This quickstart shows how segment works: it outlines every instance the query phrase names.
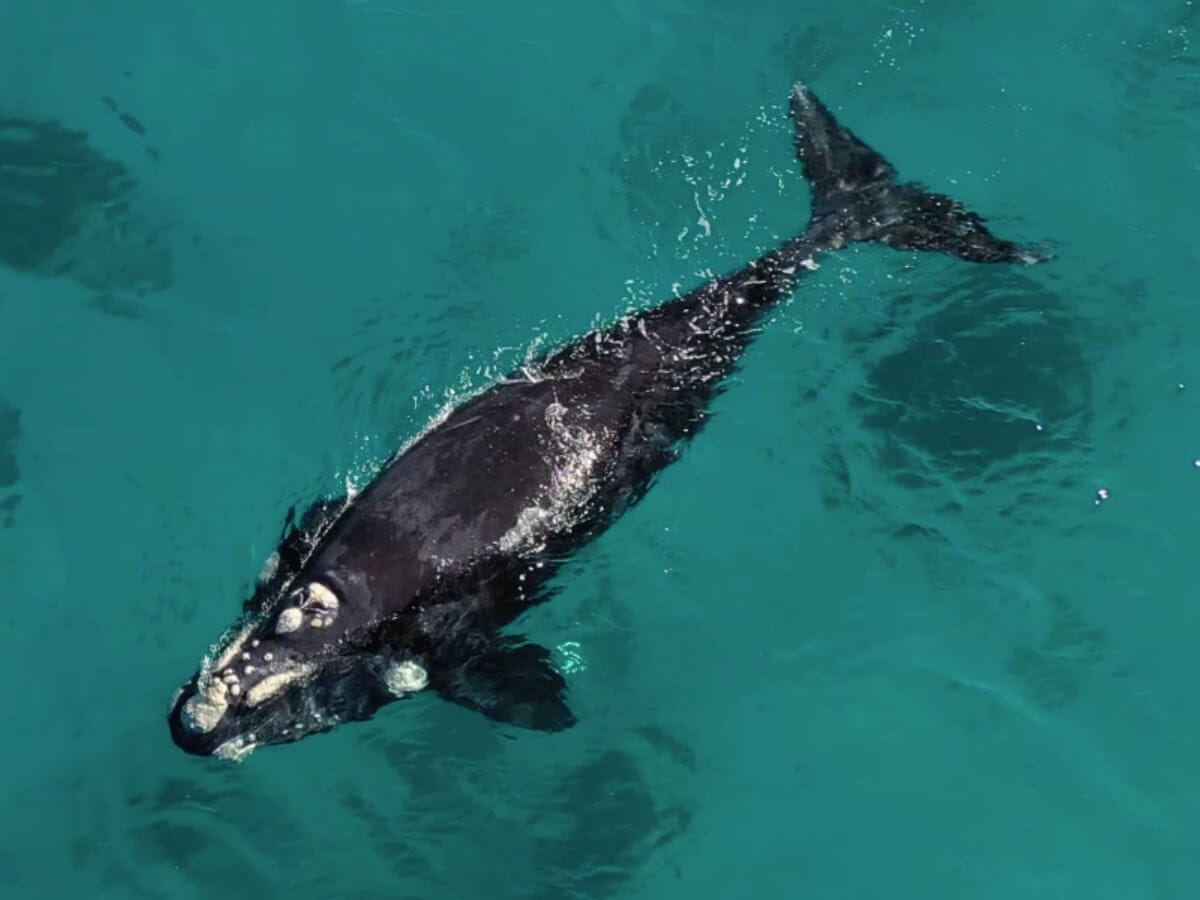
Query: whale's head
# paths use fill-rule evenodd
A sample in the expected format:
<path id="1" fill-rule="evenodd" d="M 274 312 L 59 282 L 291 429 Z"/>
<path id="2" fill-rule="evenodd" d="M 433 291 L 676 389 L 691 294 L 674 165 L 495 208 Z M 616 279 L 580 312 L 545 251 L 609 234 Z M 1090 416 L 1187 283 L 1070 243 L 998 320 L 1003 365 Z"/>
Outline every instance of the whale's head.
<path id="1" fill-rule="evenodd" d="M 332 589 L 315 581 L 294 590 L 282 605 L 268 613 L 251 616 L 214 647 L 173 701 L 168 718 L 173 741 L 188 753 L 240 760 L 260 746 L 292 742 L 336 727 L 339 723 L 367 719 L 384 705 L 423 690 L 430 683 L 424 661 L 411 651 L 398 649 L 393 641 L 352 622 Z"/>

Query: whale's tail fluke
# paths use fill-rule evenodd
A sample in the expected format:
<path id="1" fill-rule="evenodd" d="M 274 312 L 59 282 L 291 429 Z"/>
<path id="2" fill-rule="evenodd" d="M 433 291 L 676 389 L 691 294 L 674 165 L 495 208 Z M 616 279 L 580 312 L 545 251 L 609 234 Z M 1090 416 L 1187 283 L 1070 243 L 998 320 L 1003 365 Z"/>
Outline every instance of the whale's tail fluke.
<path id="1" fill-rule="evenodd" d="M 984 220 L 948 196 L 929 192 L 917 184 L 896 182 L 896 171 L 888 161 L 846 129 L 803 83 L 794 84 L 789 105 L 795 126 L 797 153 L 804 172 L 812 187 L 812 219 L 807 237 L 836 248 L 852 241 L 878 241 L 900 249 L 935 250 L 975 262 L 1038 262 L 1042 257 L 1026 248 L 994 236 L 983 224 Z"/>

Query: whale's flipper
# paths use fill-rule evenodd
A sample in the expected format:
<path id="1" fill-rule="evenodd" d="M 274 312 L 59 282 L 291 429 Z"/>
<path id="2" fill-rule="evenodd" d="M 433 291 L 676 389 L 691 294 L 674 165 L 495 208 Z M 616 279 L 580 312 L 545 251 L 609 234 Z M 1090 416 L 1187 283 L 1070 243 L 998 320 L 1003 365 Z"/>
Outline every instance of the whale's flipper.
<path id="1" fill-rule="evenodd" d="M 796 131 L 797 154 L 812 188 L 812 222 L 807 236 L 836 247 L 852 241 L 878 241 L 900 249 L 935 250 L 976 262 L 1038 262 L 1041 257 L 1027 249 L 992 235 L 984 225 L 984 220 L 948 196 L 929 192 L 914 183 L 897 183 L 895 167 L 841 124 L 824 105 L 803 83 L 795 83 L 789 104 Z"/>
<path id="2" fill-rule="evenodd" d="M 566 681 L 551 663 L 551 653 L 546 648 L 519 638 L 507 637 L 491 640 L 437 687 L 447 700 L 478 711 L 493 720 L 535 730 L 552 732 L 567 729 L 575 724 L 576 718 L 565 703 Z"/>

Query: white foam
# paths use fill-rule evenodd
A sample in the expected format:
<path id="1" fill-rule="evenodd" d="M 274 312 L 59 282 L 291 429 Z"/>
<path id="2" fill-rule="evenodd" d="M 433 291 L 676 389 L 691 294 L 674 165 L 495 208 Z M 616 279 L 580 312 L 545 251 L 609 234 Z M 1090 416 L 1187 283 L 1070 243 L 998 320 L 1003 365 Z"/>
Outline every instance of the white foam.
<path id="1" fill-rule="evenodd" d="M 239 738 L 221 743 L 214 751 L 213 755 L 218 758 L 240 763 L 258 747 L 257 743 Z"/>
<path id="2" fill-rule="evenodd" d="M 275 551 L 266 560 L 257 578 L 257 582 L 261 585 L 265 584 L 271 580 L 277 573 L 280 561 L 279 552 Z"/>
<path id="3" fill-rule="evenodd" d="M 550 430 L 550 442 L 547 451 L 552 461 L 553 479 L 533 505 L 521 510 L 516 521 L 498 541 L 499 548 L 507 554 L 530 552 L 542 545 L 549 534 L 568 529 L 577 521 L 583 509 L 596 492 L 600 478 L 599 470 L 604 459 L 608 434 L 606 430 L 567 424 L 568 408 L 557 402 L 546 407 L 545 418 Z"/>

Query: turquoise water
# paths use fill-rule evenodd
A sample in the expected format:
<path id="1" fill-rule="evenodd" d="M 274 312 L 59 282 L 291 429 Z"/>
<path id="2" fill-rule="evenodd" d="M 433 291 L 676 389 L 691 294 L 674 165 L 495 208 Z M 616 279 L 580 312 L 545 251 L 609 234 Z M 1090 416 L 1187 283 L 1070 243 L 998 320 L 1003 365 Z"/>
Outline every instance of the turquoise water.
<path id="1" fill-rule="evenodd" d="M 0 567 L 10 598 L 2 618 L 6 691 L 0 893 L 7 897 L 1193 898 L 1200 892 L 1196 533 L 1200 523 L 1200 374 L 1194 199 L 1200 195 L 1200 8 L 1190 2 L 859 2 L 523 2 L 124 3 L 118 13 L 76 0 L 5 0 L 0 58 Z M 164 713 L 174 690 L 234 615 L 291 505 L 369 474 L 449 400 L 482 386 L 524 355 L 740 262 L 804 225 L 808 195 L 793 162 L 783 103 L 800 77 L 901 170 L 982 210 L 1003 235 L 1052 245 L 1054 264 L 1015 271 L 861 246 L 830 257 L 764 331 L 704 433 L 644 501 L 568 568 L 560 597 L 528 617 L 524 631 L 557 650 L 581 724 L 561 736 L 515 733 L 430 698 L 385 709 L 374 721 L 257 754 L 239 766 L 186 757 L 169 742 Z"/>

